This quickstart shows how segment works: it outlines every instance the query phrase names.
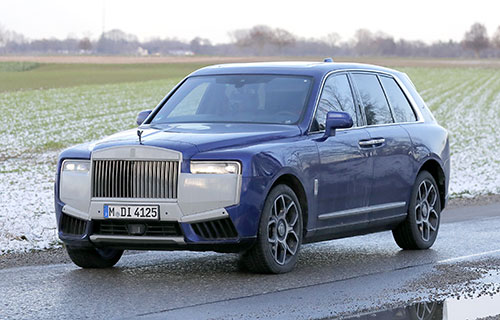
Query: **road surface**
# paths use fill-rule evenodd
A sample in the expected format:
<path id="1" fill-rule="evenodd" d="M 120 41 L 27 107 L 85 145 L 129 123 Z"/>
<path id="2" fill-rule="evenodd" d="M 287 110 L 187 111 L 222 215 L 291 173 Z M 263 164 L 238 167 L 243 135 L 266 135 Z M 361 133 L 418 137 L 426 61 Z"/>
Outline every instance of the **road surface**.
<path id="1" fill-rule="evenodd" d="M 238 256 L 229 254 L 178 252 L 142 252 L 124 255 L 116 267 L 108 270 L 83 270 L 69 263 L 34 266 L 8 267 L 0 270 L 0 319 L 125 319 L 275 319 L 325 319 L 399 307 L 418 301 L 439 301 L 452 298 L 491 295 L 497 298 L 500 291 L 500 202 L 487 205 L 448 209 L 444 212 L 439 236 L 432 249 L 424 251 L 400 251 L 388 232 L 303 246 L 297 267 L 292 273 L 281 275 L 262 275 L 245 272 L 238 268 Z M 498 310 L 491 310 L 493 316 Z"/>

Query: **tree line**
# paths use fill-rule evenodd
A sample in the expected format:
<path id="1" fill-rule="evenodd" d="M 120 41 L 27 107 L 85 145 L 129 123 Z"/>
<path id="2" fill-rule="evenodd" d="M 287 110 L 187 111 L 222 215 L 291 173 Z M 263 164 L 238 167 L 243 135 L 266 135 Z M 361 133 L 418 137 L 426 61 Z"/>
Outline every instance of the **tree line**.
<path id="1" fill-rule="evenodd" d="M 235 30 L 229 33 L 230 42 L 221 44 L 212 44 L 208 38 L 196 37 L 189 42 L 173 38 L 156 38 L 140 42 L 135 35 L 116 29 L 102 33 L 98 39 L 70 37 L 62 40 L 53 38 L 30 40 L 18 33 L 0 27 L 0 54 L 57 54 L 134 55 L 208 55 L 231 56 L 334 56 L 375 56 L 456 58 L 463 57 L 500 58 L 500 26 L 489 36 L 486 27 L 480 23 L 475 23 L 466 31 L 461 41 L 438 41 L 430 44 L 420 41 L 396 39 L 389 34 L 362 29 L 357 30 L 351 39 L 343 40 L 338 33 L 333 32 L 319 38 L 308 38 L 298 37 L 285 29 L 259 25 L 246 29 Z"/>

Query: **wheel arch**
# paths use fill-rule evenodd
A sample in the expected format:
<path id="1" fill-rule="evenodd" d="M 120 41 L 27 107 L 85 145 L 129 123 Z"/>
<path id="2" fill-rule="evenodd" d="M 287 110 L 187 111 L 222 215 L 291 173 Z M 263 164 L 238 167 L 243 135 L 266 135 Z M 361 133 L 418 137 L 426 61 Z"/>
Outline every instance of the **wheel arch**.
<path id="1" fill-rule="evenodd" d="M 294 175 L 290 173 L 285 173 L 277 178 L 274 182 L 269 190 L 271 190 L 276 186 L 282 184 L 286 185 L 292 189 L 298 198 L 300 205 L 302 213 L 303 223 L 303 237 L 307 229 L 308 221 L 308 211 L 309 209 L 307 195 L 305 191 L 304 187 L 301 181 Z"/>
<path id="2" fill-rule="evenodd" d="M 436 182 L 438 186 L 440 198 L 441 205 L 441 209 L 444 209 L 446 202 L 446 177 L 444 171 L 442 167 L 438 161 L 434 159 L 427 159 L 421 166 L 417 173 L 424 171 L 428 171 L 432 175 Z"/>

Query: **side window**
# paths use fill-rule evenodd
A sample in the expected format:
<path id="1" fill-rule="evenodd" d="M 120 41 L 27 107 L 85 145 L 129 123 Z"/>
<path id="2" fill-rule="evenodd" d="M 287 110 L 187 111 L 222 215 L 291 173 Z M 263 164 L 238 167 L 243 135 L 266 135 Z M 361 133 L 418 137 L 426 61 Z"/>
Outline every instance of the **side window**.
<path id="1" fill-rule="evenodd" d="M 379 81 L 376 75 L 372 74 L 353 74 L 353 78 L 359 91 L 362 103 L 363 103 L 367 125 L 371 125 L 393 123 L 393 119 L 386 98 Z"/>
<path id="2" fill-rule="evenodd" d="M 325 82 L 316 113 L 315 117 L 316 127 L 317 130 L 325 130 L 326 114 L 331 111 L 340 111 L 349 113 L 354 121 L 354 126 L 358 125 L 357 116 L 351 88 L 346 74 L 342 74 L 338 75 L 331 75 Z"/>
<path id="3" fill-rule="evenodd" d="M 394 113 L 394 117 L 396 122 L 412 122 L 416 121 L 416 117 L 410 104 L 405 95 L 395 80 L 391 78 L 382 76 L 380 78 L 383 86 L 387 95 L 388 99 Z"/>

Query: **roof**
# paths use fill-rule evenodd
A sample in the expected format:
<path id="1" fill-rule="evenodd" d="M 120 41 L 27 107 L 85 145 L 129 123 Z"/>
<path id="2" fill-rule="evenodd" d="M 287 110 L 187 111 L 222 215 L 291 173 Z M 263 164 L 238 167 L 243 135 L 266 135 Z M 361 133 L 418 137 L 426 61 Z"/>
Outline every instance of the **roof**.
<path id="1" fill-rule="evenodd" d="M 302 75 L 318 77 L 322 77 L 327 73 L 337 70 L 365 70 L 387 72 L 387 73 L 396 74 L 400 72 L 394 70 L 374 65 L 354 63 L 317 62 L 261 62 L 257 63 L 236 63 L 215 65 L 202 68 L 192 73 L 191 76 L 206 75 L 229 74 L 240 74 L 244 73 L 257 74 L 281 74 Z"/>

